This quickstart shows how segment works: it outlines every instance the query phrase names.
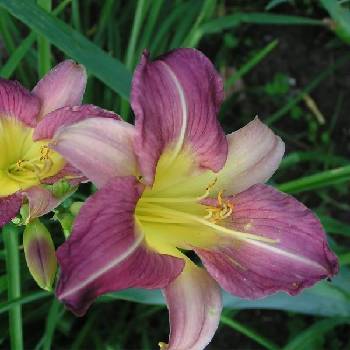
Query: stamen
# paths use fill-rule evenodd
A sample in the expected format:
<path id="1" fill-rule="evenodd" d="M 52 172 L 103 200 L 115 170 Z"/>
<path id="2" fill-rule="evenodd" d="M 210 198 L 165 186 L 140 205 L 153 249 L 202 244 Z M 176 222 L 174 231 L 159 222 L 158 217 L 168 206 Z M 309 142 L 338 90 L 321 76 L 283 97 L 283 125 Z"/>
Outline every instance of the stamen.
<path id="1" fill-rule="evenodd" d="M 46 145 L 42 145 L 44 146 L 41 146 L 40 150 L 41 154 L 40 161 L 46 160 L 49 159 L 49 155 L 50 151 L 49 147 Z"/>
<path id="2" fill-rule="evenodd" d="M 214 187 L 218 179 L 216 176 L 215 179 L 210 183 L 209 184 L 206 188 L 205 192 L 202 196 L 198 197 L 197 198 L 198 201 L 202 200 L 206 198 L 210 195 L 210 191 L 212 187 Z"/>
<path id="3" fill-rule="evenodd" d="M 154 221 L 155 212 L 159 216 L 169 220 L 171 218 L 178 220 L 180 220 L 184 223 L 189 223 L 197 222 L 209 227 L 220 233 L 231 236 L 238 240 L 245 240 L 260 241 L 272 244 L 280 242 L 277 240 L 268 238 L 249 233 L 237 231 L 218 225 L 214 222 L 211 222 L 203 218 L 198 217 L 194 215 L 178 211 L 174 209 L 165 208 L 161 206 L 149 204 L 144 203 L 146 204 L 139 208 L 139 212 L 149 213 L 153 216 L 147 221 Z M 135 216 L 140 217 L 138 213 Z"/>
<path id="4" fill-rule="evenodd" d="M 233 205 L 230 201 L 226 201 L 222 198 L 223 190 L 222 190 L 218 193 L 217 202 L 217 206 L 207 206 L 206 210 L 210 213 L 203 218 L 212 221 L 210 222 L 216 223 L 219 221 L 227 218 L 230 217 L 233 211 Z"/>

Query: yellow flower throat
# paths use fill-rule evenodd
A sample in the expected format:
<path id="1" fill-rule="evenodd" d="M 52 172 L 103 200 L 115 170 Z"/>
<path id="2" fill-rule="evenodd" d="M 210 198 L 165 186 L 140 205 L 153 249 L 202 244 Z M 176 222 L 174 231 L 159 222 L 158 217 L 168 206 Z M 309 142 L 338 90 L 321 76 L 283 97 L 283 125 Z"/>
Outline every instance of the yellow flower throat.
<path id="1" fill-rule="evenodd" d="M 273 243 L 273 240 L 244 232 L 239 232 L 231 229 L 227 221 L 234 212 L 234 204 L 230 201 L 223 198 L 223 190 L 216 189 L 216 174 L 210 171 L 205 171 L 194 168 L 193 158 L 189 153 L 183 152 L 179 153 L 175 159 L 170 152 L 165 152 L 161 157 L 157 166 L 155 180 L 153 186 L 145 189 L 142 196 L 136 206 L 135 217 L 149 245 L 160 252 L 171 254 L 175 252 L 174 248 L 191 249 L 195 247 L 208 248 L 218 243 L 219 240 L 235 240 L 240 241 L 250 239 Z M 211 198 L 210 202 L 203 200 Z"/>
<path id="2" fill-rule="evenodd" d="M 48 145 L 49 141 L 43 140 L 35 142 L 32 140 L 33 132 L 33 128 L 28 127 L 16 119 L 2 116 L 0 116 L 0 196 L 7 196 L 21 190 L 40 184 L 43 179 L 50 177 L 58 173 L 64 167 L 64 160 L 59 154 L 49 149 Z"/>

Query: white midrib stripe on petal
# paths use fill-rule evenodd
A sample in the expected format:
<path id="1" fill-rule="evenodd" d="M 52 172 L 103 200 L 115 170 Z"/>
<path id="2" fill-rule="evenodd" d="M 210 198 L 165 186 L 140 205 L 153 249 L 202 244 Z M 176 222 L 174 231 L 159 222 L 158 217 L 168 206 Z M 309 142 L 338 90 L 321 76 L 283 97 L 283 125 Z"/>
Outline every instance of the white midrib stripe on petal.
<path id="1" fill-rule="evenodd" d="M 323 266 L 313 261 L 301 256 L 288 252 L 278 248 L 273 245 L 258 241 L 252 240 L 246 240 L 248 243 L 256 246 L 268 251 L 272 252 L 272 253 L 284 256 L 292 260 L 294 260 L 313 267 L 319 269 L 321 269 L 320 268 L 324 270 L 328 273 L 327 269 Z"/>
<path id="2" fill-rule="evenodd" d="M 173 150 L 172 159 L 170 160 L 174 160 L 177 156 L 181 150 L 183 146 L 188 122 L 188 111 L 185 94 L 183 89 L 177 77 L 169 65 L 162 61 L 161 62 L 165 68 L 168 72 L 175 85 L 179 95 L 182 112 L 182 122 L 180 131 L 178 137 L 178 139 L 175 145 Z"/>
<path id="3" fill-rule="evenodd" d="M 131 246 L 124 252 L 105 266 L 98 270 L 93 274 L 88 277 L 88 278 L 72 288 L 66 291 L 58 297 L 60 300 L 65 298 L 73 294 L 89 285 L 92 282 L 97 279 L 104 274 L 117 266 L 131 255 L 140 245 L 144 238 L 144 234 L 139 233 L 139 236 Z"/>

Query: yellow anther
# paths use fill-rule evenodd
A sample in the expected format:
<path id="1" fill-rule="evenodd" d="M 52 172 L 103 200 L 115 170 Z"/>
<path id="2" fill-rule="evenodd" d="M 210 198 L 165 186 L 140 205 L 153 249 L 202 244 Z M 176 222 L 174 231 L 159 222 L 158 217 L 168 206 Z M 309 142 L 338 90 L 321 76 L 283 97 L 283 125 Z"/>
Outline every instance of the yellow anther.
<path id="1" fill-rule="evenodd" d="M 19 160 L 16 162 L 16 166 L 18 170 L 23 168 L 22 167 L 22 166 L 24 162 L 23 160 Z"/>
<path id="2" fill-rule="evenodd" d="M 164 342 L 159 342 L 158 345 L 160 349 L 161 350 L 167 350 L 168 348 L 168 344 Z"/>
<path id="3" fill-rule="evenodd" d="M 41 146 L 40 150 L 41 154 L 40 161 L 46 160 L 50 158 L 49 157 L 50 150 L 47 145 L 42 145 L 44 146 Z"/>
<path id="4" fill-rule="evenodd" d="M 233 211 L 233 205 L 232 203 L 222 198 L 223 190 L 218 193 L 217 201 L 217 205 L 215 206 L 209 206 L 205 209 L 208 213 L 204 218 L 214 223 L 216 223 L 219 221 L 227 218 L 230 217 Z"/>
<path id="5" fill-rule="evenodd" d="M 223 190 L 219 191 L 217 199 L 218 201 L 219 206 L 221 207 L 223 204 L 222 196 L 223 192 Z"/>

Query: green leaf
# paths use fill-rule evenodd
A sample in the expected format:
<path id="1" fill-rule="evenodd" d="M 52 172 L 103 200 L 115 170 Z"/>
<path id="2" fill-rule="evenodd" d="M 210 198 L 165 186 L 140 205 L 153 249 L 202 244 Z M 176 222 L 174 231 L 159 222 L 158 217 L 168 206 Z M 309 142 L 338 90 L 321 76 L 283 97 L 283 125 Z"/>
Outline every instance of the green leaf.
<path id="1" fill-rule="evenodd" d="M 234 13 L 236 14 L 215 18 L 217 19 L 210 20 L 205 23 L 200 27 L 203 34 L 212 33 L 217 33 L 230 28 L 239 26 L 240 24 L 245 23 L 264 25 L 319 25 L 323 26 L 324 24 L 322 21 L 305 17 L 284 15 L 273 14 L 267 13 Z"/>
<path id="2" fill-rule="evenodd" d="M 225 83 L 225 87 L 226 89 L 230 87 L 236 83 L 238 79 L 242 78 L 242 77 L 250 71 L 261 61 L 277 46 L 278 42 L 278 40 L 276 39 L 269 43 L 264 47 L 253 55 L 247 62 L 234 73 L 231 77 L 227 79 Z"/>
<path id="3" fill-rule="evenodd" d="M 321 172 L 313 175 L 300 178 L 277 186 L 279 190 L 293 194 L 305 191 L 312 190 L 341 183 L 350 181 L 350 165 L 334 169 Z"/>
<path id="4" fill-rule="evenodd" d="M 36 292 L 19 297 L 0 304 L 0 314 L 7 312 L 14 306 L 17 305 L 21 305 L 41 300 L 50 296 L 53 294 L 45 291 L 38 291 L 40 292 Z"/>
<path id="5" fill-rule="evenodd" d="M 324 336 L 328 332 L 334 328 L 340 325 L 346 324 L 350 324 L 350 318 L 336 318 L 332 319 L 328 319 L 319 321 L 315 323 L 310 327 L 303 332 L 297 335 L 283 350 L 306 350 L 313 349 L 313 342 L 321 336 L 319 335 Z"/>
<path id="6" fill-rule="evenodd" d="M 320 220 L 322 224 L 327 232 L 344 236 L 350 237 L 350 225 L 344 223 L 338 220 L 328 216 L 323 215 L 319 215 Z"/>
<path id="7" fill-rule="evenodd" d="M 340 5 L 340 3 L 336 0 L 321 0 L 321 3 L 323 6 L 329 13 L 335 23 L 329 25 L 333 31 L 334 30 L 337 35 L 346 43 L 350 43 L 350 11 Z"/>
<path id="8" fill-rule="evenodd" d="M 350 317 L 350 296 L 348 291 L 350 290 L 350 271 L 344 268 L 339 275 L 334 278 L 332 282 L 323 281 L 311 288 L 305 289 L 299 296 L 290 296 L 284 293 L 279 293 L 262 299 L 252 300 L 241 299 L 233 296 L 225 292 L 223 294 L 223 302 L 225 307 L 238 310 L 245 309 L 266 309 L 283 310 L 312 315 Z M 110 293 L 98 299 L 102 302 L 107 302 L 119 299 L 148 304 L 164 304 L 164 298 L 159 290 L 152 291 L 139 289 L 130 289 L 114 293 Z"/>
<path id="9" fill-rule="evenodd" d="M 30 1 L 0 0 L 0 6 L 4 8 L 34 31 L 43 36 L 66 54 L 85 66 L 89 72 L 95 76 L 124 98 L 128 99 L 131 83 L 131 74 L 120 61 L 110 56 L 78 32 L 74 30 L 66 24 L 37 6 L 34 2 Z"/>
<path id="10" fill-rule="evenodd" d="M 242 324 L 237 321 L 224 316 L 223 317 L 222 315 L 220 320 L 222 324 L 226 325 L 235 331 L 239 332 L 251 339 L 265 348 L 269 350 L 279 350 L 278 346 L 273 343 L 269 340 L 265 338 L 252 329 Z"/>

